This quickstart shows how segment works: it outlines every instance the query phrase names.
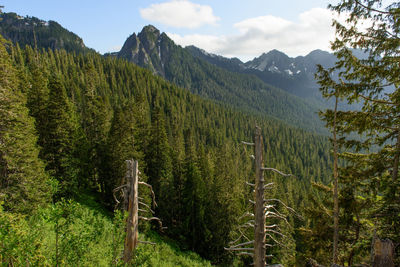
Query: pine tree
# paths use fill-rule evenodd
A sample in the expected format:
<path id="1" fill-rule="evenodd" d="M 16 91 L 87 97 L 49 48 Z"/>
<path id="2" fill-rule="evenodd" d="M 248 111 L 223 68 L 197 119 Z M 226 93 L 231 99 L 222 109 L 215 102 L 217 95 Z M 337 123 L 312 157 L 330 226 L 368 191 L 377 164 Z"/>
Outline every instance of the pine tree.
<path id="1" fill-rule="evenodd" d="M 0 201 L 4 201 L 6 209 L 20 212 L 29 213 L 38 207 L 49 201 L 51 196 L 49 177 L 44 168 L 44 163 L 38 158 L 39 150 L 36 143 L 37 141 L 37 134 L 35 130 L 33 118 L 29 116 L 29 112 L 26 106 L 26 100 L 24 96 L 18 89 L 18 82 L 16 78 L 16 71 L 11 65 L 10 59 L 5 47 L 6 42 L 0 35 Z"/>
<path id="2" fill-rule="evenodd" d="M 91 61 L 84 69 L 86 82 L 85 89 L 82 117 L 82 122 L 83 128 L 86 138 L 87 149 L 86 152 L 86 175 L 88 176 L 91 187 L 96 188 L 96 186 L 99 182 L 99 171 L 104 161 L 103 155 L 104 155 L 107 136 L 110 126 L 110 109 L 103 100 L 97 93 L 98 80 L 98 76 Z"/>
<path id="3" fill-rule="evenodd" d="M 48 103 L 46 107 L 46 122 L 45 127 L 46 131 L 43 135 L 42 148 L 41 156 L 47 161 L 47 169 L 51 175 L 55 177 L 60 183 L 61 194 L 70 193 L 74 192 L 79 187 L 78 175 L 79 171 L 78 168 L 79 164 L 77 154 L 78 139 L 80 139 L 78 122 L 75 111 L 68 98 L 64 86 L 56 74 L 49 80 L 49 90 L 50 90 Z"/>
<path id="4" fill-rule="evenodd" d="M 110 130 L 107 141 L 107 144 L 103 161 L 100 169 L 101 177 L 100 183 L 102 191 L 105 195 L 108 202 L 112 202 L 112 190 L 121 185 L 126 173 L 126 167 L 125 160 L 132 159 L 139 160 L 139 162 L 143 162 L 143 155 L 137 148 L 135 135 L 137 130 L 135 122 L 135 105 L 131 102 L 129 102 L 121 108 L 116 108 L 112 121 Z"/>
<path id="5" fill-rule="evenodd" d="M 332 47 L 339 60 L 334 68 L 327 70 L 320 67 L 317 77 L 320 81 L 321 89 L 325 97 L 337 96 L 341 99 L 345 99 L 348 103 L 361 102 L 362 110 L 338 111 L 336 119 L 339 146 L 352 152 L 342 152 L 341 157 L 345 159 L 347 167 L 341 169 L 340 177 L 343 191 L 342 198 L 353 199 L 360 203 L 356 207 L 362 207 L 364 218 L 357 217 L 358 213 L 349 207 L 353 212 L 349 218 L 355 226 L 363 222 L 362 228 L 367 226 L 367 222 L 374 225 L 379 230 L 380 237 L 388 237 L 400 243 L 400 180 L 398 175 L 400 152 L 400 95 L 399 84 L 400 67 L 398 62 L 400 43 L 400 32 L 398 26 L 400 22 L 400 10 L 399 3 L 393 3 L 383 8 L 381 2 L 377 0 L 368 1 L 364 0 L 349 1 L 343 0 L 338 4 L 329 8 L 339 13 L 350 13 L 345 25 L 335 20 L 334 24 L 338 38 L 333 42 Z M 322 115 L 329 126 L 333 127 L 335 120 L 335 112 L 328 110 Z M 358 49 L 363 51 L 365 57 L 361 59 L 355 56 L 352 49 Z M 361 25 L 366 19 L 371 25 L 366 30 L 362 29 Z M 334 79 L 332 73 L 338 74 L 339 79 Z M 360 236 L 359 230 L 355 230 L 354 235 Z M 338 242 L 343 242 L 342 247 L 347 247 L 345 240 Z"/>
<path id="6" fill-rule="evenodd" d="M 166 132 L 165 127 L 165 122 L 160 108 L 156 108 L 153 112 L 152 119 L 152 123 L 150 131 L 150 138 L 146 153 L 146 160 L 147 164 L 146 169 L 146 173 L 148 177 L 148 181 L 153 187 L 155 194 L 159 200 L 160 205 L 158 210 L 165 215 L 165 216 L 159 214 L 162 219 L 167 215 L 162 203 L 167 204 L 169 192 L 172 188 L 172 165 L 170 157 L 171 154 Z"/>

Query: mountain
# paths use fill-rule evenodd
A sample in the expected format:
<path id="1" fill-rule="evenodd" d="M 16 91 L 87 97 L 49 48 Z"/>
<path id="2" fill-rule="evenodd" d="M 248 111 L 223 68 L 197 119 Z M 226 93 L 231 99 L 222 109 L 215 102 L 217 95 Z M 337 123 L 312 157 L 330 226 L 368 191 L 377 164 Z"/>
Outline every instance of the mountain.
<path id="1" fill-rule="evenodd" d="M 24 17 L 20 16 L 15 13 L 9 12 L 11 13 L 0 13 L 0 34 L 7 39 L 14 43 L 18 43 L 21 47 L 28 45 L 33 47 L 37 46 L 38 48 L 63 49 L 69 52 L 84 53 L 95 51 L 86 47 L 83 41 L 80 37 L 64 28 L 61 25 L 54 21 L 47 21 L 41 20 L 35 17 Z"/>
<path id="2" fill-rule="evenodd" d="M 316 65 L 321 64 L 324 68 L 332 67 L 335 63 L 337 59 L 333 54 L 320 50 L 315 50 L 305 56 L 301 56 L 294 58 L 289 57 L 285 54 L 277 50 L 273 50 L 245 63 L 236 58 L 231 59 L 215 55 L 193 46 L 189 46 L 185 48 L 194 56 L 203 59 L 210 63 L 228 70 L 239 73 L 253 74 L 265 82 L 269 84 L 282 89 L 290 93 L 303 98 L 309 98 L 316 99 L 320 101 L 322 100 L 317 84 L 314 78 L 314 74 L 316 71 Z"/>
<path id="3" fill-rule="evenodd" d="M 242 67 L 239 59 L 225 60 L 228 67 L 222 67 L 194 55 L 187 49 L 175 44 L 165 33 L 161 33 L 154 26 L 148 25 L 140 33 L 131 35 L 126 41 L 117 56 L 149 69 L 154 73 L 196 94 L 245 110 L 275 117 L 293 125 L 313 131 L 321 132 L 325 130 L 317 115 L 318 107 L 311 103 L 267 83 L 256 76 L 238 72 L 229 68 L 247 68 L 244 64 Z M 225 59 L 220 56 L 220 62 Z"/>

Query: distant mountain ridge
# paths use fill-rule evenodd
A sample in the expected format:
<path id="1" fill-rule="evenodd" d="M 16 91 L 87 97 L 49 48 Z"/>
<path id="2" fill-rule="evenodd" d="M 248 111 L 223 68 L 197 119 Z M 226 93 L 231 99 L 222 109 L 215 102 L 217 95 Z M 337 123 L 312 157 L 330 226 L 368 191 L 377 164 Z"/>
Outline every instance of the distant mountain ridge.
<path id="1" fill-rule="evenodd" d="M 161 32 L 151 24 L 144 27 L 140 33 L 129 36 L 120 51 L 113 55 L 133 62 L 138 65 L 149 69 L 154 73 L 178 85 L 204 97 L 213 99 L 239 108 L 272 116 L 302 128 L 320 131 L 323 129 L 322 124 L 317 115 L 318 107 L 313 104 L 274 86 L 250 73 L 257 66 L 249 67 L 238 59 L 228 59 L 205 52 L 193 47 L 183 48 L 172 41 L 166 34 Z M 197 50 L 197 55 L 193 52 Z M 265 63 L 260 62 L 260 66 Z"/>
<path id="2" fill-rule="evenodd" d="M 138 34 L 134 33 L 128 38 L 119 52 L 106 54 L 105 56 L 112 56 L 127 60 L 147 69 L 173 83 L 203 97 L 211 99 L 244 111 L 273 117 L 295 126 L 321 133 L 325 130 L 317 114 L 319 107 L 312 103 L 288 93 L 253 75 L 239 70 L 244 69 L 253 70 L 245 65 L 238 59 L 226 59 L 222 57 L 209 54 L 209 58 L 213 57 L 219 62 L 224 62 L 227 66 L 221 67 L 202 58 L 193 55 L 189 48 L 183 48 L 175 43 L 166 35 L 153 26 L 148 25 Z M 96 51 L 86 47 L 80 37 L 64 28 L 55 21 L 44 21 L 34 17 L 21 17 L 14 13 L 2 13 L 0 19 L 0 33 L 8 39 L 22 46 L 28 45 L 48 49 L 64 49 L 69 52 L 84 53 Z"/>
<path id="3" fill-rule="evenodd" d="M 314 75 L 316 71 L 316 65 L 319 64 L 326 68 L 332 67 L 337 60 L 336 56 L 328 52 L 320 50 L 315 50 L 304 56 L 300 56 L 292 58 L 277 50 L 273 50 L 245 63 L 236 58 L 231 59 L 211 54 L 203 50 L 193 46 L 185 47 L 192 55 L 207 61 L 210 63 L 234 72 L 251 74 L 255 75 L 265 82 L 282 89 L 292 94 L 305 98 L 312 98 L 321 99 L 318 85 L 315 80 Z"/>
<path id="4" fill-rule="evenodd" d="M 70 52 L 82 53 L 93 52 L 95 50 L 86 47 L 82 39 L 77 35 L 62 27 L 61 25 L 54 21 L 47 21 L 41 20 L 35 17 L 23 17 L 16 14 L 16 13 L 11 12 L 9 13 L 0 13 L 0 34 L 7 39 L 22 46 L 28 45 L 33 47 L 37 46 L 39 48 L 64 49 Z"/>

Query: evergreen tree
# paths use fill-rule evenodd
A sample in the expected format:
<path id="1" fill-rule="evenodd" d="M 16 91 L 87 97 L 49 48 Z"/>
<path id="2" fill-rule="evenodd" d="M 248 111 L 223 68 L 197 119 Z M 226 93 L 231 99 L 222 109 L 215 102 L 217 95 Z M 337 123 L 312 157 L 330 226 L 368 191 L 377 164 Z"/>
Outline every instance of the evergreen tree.
<path id="1" fill-rule="evenodd" d="M 163 114 L 159 108 L 157 108 L 153 111 L 152 120 L 152 125 L 151 125 L 149 142 L 146 153 L 146 173 L 148 177 L 148 182 L 152 185 L 159 204 L 157 211 L 160 215 L 160 219 L 165 219 L 169 221 L 169 209 L 171 208 L 168 203 L 170 194 L 173 188 L 172 183 L 172 165 L 170 157 L 170 149 L 165 128 L 165 122 L 163 116 Z"/>
<path id="2" fill-rule="evenodd" d="M 206 245 L 206 240 L 205 236 L 207 233 L 207 227 L 205 219 L 206 207 L 206 187 L 204 179 L 201 175 L 201 172 L 198 165 L 198 159 L 192 133 L 189 132 L 186 138 L 186 158 L 184 168 L 185 182 L 183 191 L 184 209 L 184 231 L 186 234 L 186 242 L 191 249 L 205 256 L 207 250 Z"/>
<path id="3" fill-rule="evenodd" d="M 101 178 L 100 182 L 102 191 L 106 196 L 108 202 L 112 202 L 112 190 L 121 185 L 126 173 L 126 166 L 125 161 L 129 159 L 136 159 L 143 163 L 143 156 L 141 152 L 137 150 L 136 145 L 135 132 L 136 134 L 135 119 L 134 115 L 135 113 L 135 105 L 131 102 L 129 102 L 121 108 L 116 108 L 112 121 L 110 131 L 108 136 L 104 159 L 101 166 Z"/>
<path id="4" fill-rule="evenodd" d="M 47 169 L 51 175 L 55 177 L 60 183 L 61 194 L 70 193 L 77 189 L 79 184 L 78 177 L 78 164 L 77 149 L 78 141 L 81 137 L 79 134 L 79 128 L 75 112 L 67 96 L 64 86 L 57 75 L 50 78 L 49 87 L 50 92 L 48 103 L 46 107 L 46 113 L 47 119 L 45 126 L 46 132 L 44 133 L 42 146 L 43 146 L 41 154 L 47 163 Z"/>
<path id="5" fill-rule="evenodd" d="M 99 171 L 104 161 L 104 155 L 107 136 L 110 126 L 110 109 L 97 93 L 98 76 L 91 61 L 84 69 L 86 85 L 85 83 L 85 89 L 82 117 L 82 125 L 86 138 L 87 149 L 86 152 L 86 166 L 84 166 L 86 170 L 86 175 L 88 176 L 91 187 L 95 188 L 99 182 Z"/>
<path id="6" fill-rule="evenodd" d="M 351 1 L 343 0 L 338 4 L 329 8 L 339 13 L 350 12 L 345 25 L 335 21 L 334 25 L 336 29 L 337 38 L 331 46 L 339 60 L 334 68 L 325 70 L 320 67 L 317 77 L 320 81 L 321 89 L 325 97 L 335 96 L 341 99 L 345 99 L 348 103 L 361 102 L 362 110 L 338 111 L 336 117 L 334 111 L 328 110 L 322 114 L 328 126 L 333 127 L 336 120 L 337 133 L 341 138 L 337 139 L 340 147 L 352 152 L 342 152 L 341 157 L 345 159 L 347 167 L 341 169 L 340 180 L 343 193 L 341 197 L 348 200 L 344 208 L 348 211 L 342 216 L 356 228 L 352 234 L 357 236 L 356 241 L 347 238 L 339 239 L 339 247 L 345 248 L 349 246 L 362 246 L 362 241 L 358 238 L 361 234 L 360 229 L 365 228 L 372 224 L 381 237 L 389 237 L 396 243 L 400 243 L 400 180 L 398 175 L 400 152 L 400 101 L 399 80 L 400 68 L 398 61 L 400 42 L 400 32 L 398 26 L 400 22 L 400 10 L 399 3 L 393 3 L 383 8 L 380 0 L 365 1 L 367 0 Z M 361 59 L 354 56 L 352 48 L 364 51 L 365 56 Z M 361 24 L 366 20 L 373 23 L 366 30 L 362 29 Z M 340 74 L 337 81 L 331 77 L 334 72 Z M 352 254 L 357 253 L 361 255 L 366 248 L 357 252 L 353 250 L 348 253 Z M 349 228 L 341 233 L 342 238 L 349 229 Z M 349 207 L 349 203 L 357 204 Z M 353 257 L 349 255 L 345 257 L 349 259 Z M 346 260 L 351 264 L 351 260 Z"/>
<path id="7" fill-rule="evenodd" d="M 38 207 L 45 204 L 51 196 L 49 177 L 44 168 L 44 164 L 38 157 L 39 151 L 37 144 L 37 134 L 35 130 L 33 118 L 29 116 L 29 112 L 26 106 L 26 100 L 24 96 L 18 89 L 18 83 L 16 77 L 16 70 L 12 67 L 10 59 L 5 47 L 7 44 L 4 39 L 0 35 L 0 201 L 4 201 L 7 210 L 29 213 Z"/>

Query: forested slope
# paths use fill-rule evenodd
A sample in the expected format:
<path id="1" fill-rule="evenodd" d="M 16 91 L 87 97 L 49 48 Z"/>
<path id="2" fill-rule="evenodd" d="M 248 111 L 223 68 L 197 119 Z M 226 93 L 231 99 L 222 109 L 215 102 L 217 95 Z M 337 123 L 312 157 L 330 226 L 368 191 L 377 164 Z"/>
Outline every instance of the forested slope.
<path id="1" fill-rule="evenodd" d="M 322 123 L 318 116 L 318 106 L 311 102 L 286 92 L 263 81 L 255 75 L 244 74 L 230 71 L 210 63 L 203 59 L 192 55 L 189 50 L 183 48 L 153 26 L 148 25 L 140 33 L 131 35 L 126 41 L 117 56 L 125 59 L 150 70 L 154 73 L 183 88 L 187 89 L 193 93 L 207 98 L 231 105 L 237 108 L 250 112 L 272 116 L 294 126 L 320 133 L 326 133 Z"/>
<path id="2" fill-rule="evenodd" d="M 13 168 L 17 170 L 28 170 L 32 168 L 42 168 L 43 173 L 38 172 L 42 186 L 31 190 L 39 190 L 50 184 L 54 201 L 79 197 L 85 192 L 93 192 L 102 204 L 112 210 L 115 205 L 111 191 L 120 184 L 125 172 L 124 161 L 130 158 L 138 159 L 143 179 L 152 184 L 159 204 L 156 213 L 168 228 L 163 234 L 176 239 L 183 249 L 190 249 L 218 264 L 231 262 L 233 256 L 223 249 L 231 239 L 239 216 L 252 205 L 248 202 L 251 188 L 246 188 L 245 182 L 253 179 L 251 152 L 245 150 L 239 141 L 252 139 L 255 124 L 261 126 L 265 139 L 266 165 L 276 167 L 296 175 L 296 179 L 277 179 L 273 176 L 267 178 L 277 182 L 272 194 L 300 211 L 307 204 L 306 197 L 310 190 L 310 181 L 326 181 L 329 173 L 328 139 L 289 126 L 277 120 L 263 116 L 255 116 L 194 95 L 133 64 L 123 60 L 103 57 L 97 54 L 75 55 L 62 50 L 44 50 L 37 52 L 29 46 L 24 49 L 8 45 L 11 61 L 7 61 L 8 55 L 3 55 L 5 68 L 13 73 L 13 82 L 3 81 L 7 85 L 2 98 L 18 101 L 34 125 L 35 134 L 39 150 L 38 163 L 25 164 L 19 160 Z M 30 187 L 20 186 L 21 195 L 15 195 L 13 187 L 5 186 L 11 183 L 17 184 L 21 181 L 10 174 L 9 158 L 2 154 L 1 169 L 7 170 L 1 179 L 1 197 L 5 211 L 32 214 L 45 203 L 52 203 L 48 194 L 25 205 L 24 196 Z M 293 263 L 299 255 L 297 227 L 306 223 L 288 215 L 291 227 L 284 227 L 289 248 L 274 248 L 274 261 Z M 18 151 L 24 144 L 8 142 L 8 149 Z M 18 122 L 7 122 L 7 116 L 1 116 L 2 125 L 15 123 L 15 129 L 21 131 Z M 6 138 L 14 128 L 3 127 L 0 138 Z M 34 183 L 28 176 L 24 184 Z M 149 229 L 148 225 L 142 225 L 141 230 Z M 16 93 L 19 98 L 9 98 Z"/>

